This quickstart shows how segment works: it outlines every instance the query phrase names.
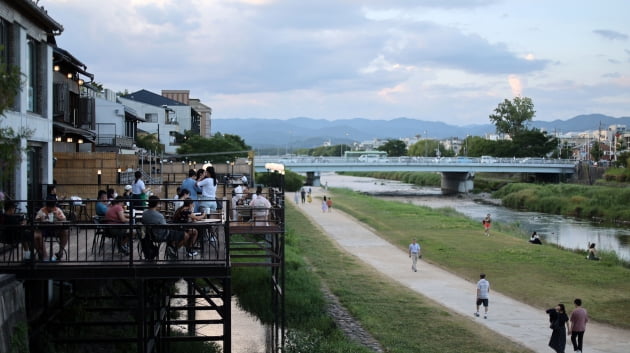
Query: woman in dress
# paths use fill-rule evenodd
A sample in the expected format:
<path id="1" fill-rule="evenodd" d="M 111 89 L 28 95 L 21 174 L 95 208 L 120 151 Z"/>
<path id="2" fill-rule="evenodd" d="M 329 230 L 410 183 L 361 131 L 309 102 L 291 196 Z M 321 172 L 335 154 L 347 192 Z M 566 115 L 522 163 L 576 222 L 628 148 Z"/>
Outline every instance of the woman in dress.
<path id="1" fill-rule="evenodd" d="M 564 304 L 560 303 L 554 308 L 549 309 L 545 312 L 549 315 L 550 327 L 553 331 L 548 345 L 558 353 L 564 353 L 566 345 L 566 339 L 567 333 L 569 329 L 569 319 L 566 313 Z"/>
<path id="2" fill-rule="evenodd" d="M 325 213 L 328 211 L 327 199 L 326 196 L 324 196 L 321 204 L 322 212 Z"/>

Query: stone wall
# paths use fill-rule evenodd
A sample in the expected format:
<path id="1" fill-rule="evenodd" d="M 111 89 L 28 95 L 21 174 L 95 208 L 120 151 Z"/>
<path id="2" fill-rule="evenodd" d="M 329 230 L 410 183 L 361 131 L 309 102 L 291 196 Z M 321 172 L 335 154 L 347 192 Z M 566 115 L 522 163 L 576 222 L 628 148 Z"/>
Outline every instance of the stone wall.
<path id="1" fill-rule="evenodd" d="M 9 352 L 12 337 L 22 341 L 19 343 L 28 347 L 28 336 L 17 337 L 20 335 L 14 336 L 17 324 L 21 324 L 26 328 L 26 317 L 24 293 L 24 289 L 21 283 L 15 280 L 13 275 L 0 274 L 0 352 Z"/>

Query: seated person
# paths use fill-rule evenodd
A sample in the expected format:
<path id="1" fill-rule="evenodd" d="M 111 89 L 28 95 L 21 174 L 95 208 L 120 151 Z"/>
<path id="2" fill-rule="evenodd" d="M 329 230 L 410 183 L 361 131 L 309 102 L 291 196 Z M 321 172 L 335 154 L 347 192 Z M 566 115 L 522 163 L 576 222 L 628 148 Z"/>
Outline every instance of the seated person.
<path id="1" fill-rule="evenodd" d="M 168 259 L 177 259 L 177 250 L 186 244 L 187 250 L 187 256 L 191 257 L 197 255 L 196 251 L 192 250 L 191 238 L 187 230 L 182 231 L 180 230 L 156 227 L 152 229 L 153 234 L 155 238 L 154 240 L 167 243 L 166 255 Z M 164 215 L 159 212 L 160 202 L 159 196 L 150 196 L 148 200 L 148 208 L 143 212 L 142 223 L 146 225 L 163 225 L 167 224 Z"/>
<path id="2" fill-rule="evenodd" d="M 534 231 L 531 236 L 529 242 L 533 244 L 543 245 L 542 244 L 542 243 L 539 236 L 538 235 L 536 231 Z"/>
<path id="3" fill-rule="evenodd" d="M 595 243 L 590 243 L 588 249 L 587 259 L 590 260 L 598 261 L 601 259 L 597 256 L 595 248 Z"/>
<path id="4" fill-rule="evenodd" d="M 59 246 L 59 251 L 52 256 L 50 260 L 53 261 L 57 261 L 62 259 L 65 248 L 68 243 L 68 229 L 63 229 L 55 231 L 43 229 L 45 230 L 36 230 L 34 236 L 34 247 L 38 250 L 40 259 L 43 260 L 47 258 L 47 254 L 43 242 L 43 237 L 58 236 L 60 237 Z M 62 210 L 56 206 L 56 200 L 50 199 L 45 201 L 45 206 L 38 211 L 35 217 L 35 222 L 43 222 L 52 223 L 61 221 L 62 222 L 67 220 Z"/>
<path id="5" fill-rule="evenodd" d="M 99 190 L 98 193 L 97 200 L 98 200 L 95 205 L 95 211 L 97 216 L 103 217 L 105 216 L 108 209 L 108 204 L 109 202 L 107 198 L 107 194 L 105 190 Z"/>
<path id="6" fill-rule="evenodd" d="M 31 260 L 32 256 L 32 248 L 33 248 L 30 237 L 31 233 L 30 229 L 26 229 L 18 226 L 26 226 L 26 221 L 23 215 L 19 215 L 15 214 L 16 208 L 16 202 L 8 200 L 4 202 L 4 214 L 0 214 L 0 225 L 5 225 L 9 227 L 0 231 L 0 242 L 11 244 L 16 244 L 21 241 L 23 248 L 23 259 L 27 261 Z M 38 233 L 39 239 L 38 239 L 41 244 L 41 233 Z"/>
<path id="7" fill-rule="evenodd" d="M 269 210 L 272 207 L 270 202 L 262 195 L 262 187 L 258 186 L 256 190 L 256 197 L 251 201 L 250 205 L 253 211 L 253 216 L 255 220 L 261 220 L 268 221 Z"/>
<path id="8" fill-rule="evenodd" d="M 182 201 L 183 206 L 177 209 L 174 214 L 173 219 L 173 223 L 190 223 L 196 221 L 202 220 L 205 216 L 202 214 L 198 216 L 194 214 L 194 204 L 192 199 L 188 198 Z M 190 239 L 189 244 L 195 244 L 198 236 L 198 231 L 194 228 L 184 230 L 188 233 Z M 187 253 L 192 253 L 194 252 L 190 247 L 187 249 Z"/>
<path id="9" fill-rule="evenodd" d="M 123 196 L 117 196 L 115 199 L 111 200 L 110 204 L 101 223 L 108 224 L 129 224 L 129 217 L 125 213 L 123 206 L 124 200 Z M 122 255 L 129 255 L 129 249 L 127 244 L 129 240 L 129 236 L 126 229 L 117 228 L 109 230 L 110 234 L 114 236 L 117 242 L 118 250 Z"/>
<path id="10" fill-rule="evenodd" d="M 174 209 L 176 210 L 182 207 L 184 203 L 183 199 L 184 200 L 190 198 L 190 191 L 187 189 L 182 189 L 178 187 L 179 192 L 175 199 L 179 201 L 173 201 Z"/>

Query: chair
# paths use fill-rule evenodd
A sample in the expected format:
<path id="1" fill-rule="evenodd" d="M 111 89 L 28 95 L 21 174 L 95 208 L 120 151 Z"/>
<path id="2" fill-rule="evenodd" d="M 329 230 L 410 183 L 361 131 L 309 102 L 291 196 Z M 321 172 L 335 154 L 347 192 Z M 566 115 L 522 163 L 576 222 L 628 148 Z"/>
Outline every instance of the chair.
<path id="1" fill-rule="evenodd" d="M 92 254 L 96 255 L 95 249 L 98 244 L 98 254 L 100 254 L 104 251 L 105 241 L 106 239 L 110 239 L 112 257 L 115 251 L 115 247 L 118 241 L 118 237 L 113 234 L 108 228 L 103 226 L 103 217 L 99 216 L 93 216 L 93 221 L 96 225 L 91 252 Z"/>
<path id="2" fill-rule="evenodd" d="M 2 262 L 13 262 L 15 254 L 19 247 L 19 242 L 15 236 L 10 234 L 4 229 L 0 229 L 0 244 L 4 244 L 0 246 L 0 253 L 2 256 Z"/>

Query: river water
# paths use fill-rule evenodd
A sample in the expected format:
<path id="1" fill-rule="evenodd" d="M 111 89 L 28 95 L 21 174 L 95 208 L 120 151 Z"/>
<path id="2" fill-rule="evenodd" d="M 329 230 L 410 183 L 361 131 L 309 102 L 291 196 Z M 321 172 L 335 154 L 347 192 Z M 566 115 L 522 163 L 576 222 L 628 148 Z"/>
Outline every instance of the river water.
<path id="1" fill-rule="evenodd" d="M 399 202 L 403 202 L 435 208 L 449 207 L 469 217 L 480 221 L 489 212 L 492 216 L 493 222 L 518 224 L 528 234 L 536 230 L 544 243 L 552 243 L 567 249 L 581 249 L 585 251 L 589 243 L 595 243 L 598 250 L 614 251 L 621 260 L 630 261 L 630 228 L 619 228 L 602 226 L 586 221 L 555 215 L 533 212 L 521 212 L 485 202 L 479 202 L 468 196 L 442 196 L 439 188 L 425 188 L 394 181 L 360 177 L 344 176 L 331 173 L 325 173 L 320 176 L 322 186 L 327 182 L 329 187 L 340 187 L 375 195 L 381 198 Z"/>

